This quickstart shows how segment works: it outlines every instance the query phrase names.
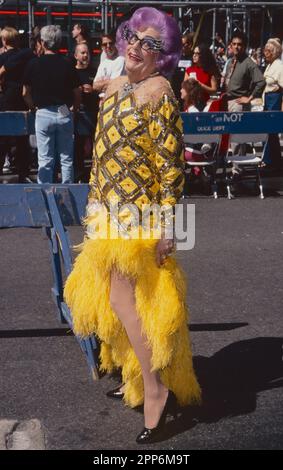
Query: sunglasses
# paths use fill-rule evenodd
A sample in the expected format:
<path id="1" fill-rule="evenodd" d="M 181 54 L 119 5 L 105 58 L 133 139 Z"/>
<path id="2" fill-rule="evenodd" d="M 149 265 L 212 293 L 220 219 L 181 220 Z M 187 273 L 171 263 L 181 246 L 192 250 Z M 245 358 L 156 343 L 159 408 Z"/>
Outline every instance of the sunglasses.
<path id="1" fill-rule="evenodd" d="M 146 51 L 150 51 L 155 52 L 157 53 L 162 51 L 163 44 L 161 40 L 156 39 L 150 36 L 145 36 L 144 38 L 140 39 L 136 33 L 132 31 L 126 26 L 125 27 L 122 36 L 128 43 L 128 44 L 132 45 L 139 41 L 141 48 Z"/>
<path id="2" fill-rule="evenodd" d="M 111 41 L 107 42 L 102 43 L 102 47 L 112 46 L 113 44 L 113 42 Z"/>

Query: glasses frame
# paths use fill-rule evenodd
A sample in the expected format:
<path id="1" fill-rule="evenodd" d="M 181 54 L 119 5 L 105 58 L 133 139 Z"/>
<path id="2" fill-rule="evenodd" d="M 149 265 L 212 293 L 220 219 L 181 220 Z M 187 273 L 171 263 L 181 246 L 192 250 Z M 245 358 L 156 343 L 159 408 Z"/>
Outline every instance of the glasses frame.
<path id="1" fill-rule="evenodd" d="M 141 49 L 142 49 L 147 52 L 150 51 L 156 53 L 163 52 L 163 44 L 162 40 L 160 40 L 153 38 L 149 36 L 145 36 L 144 38 L 140 39 L 136 33 L 131 30 L 128 26 L 125 26 L 125 27 L 122 34 L 123 39 L 125 39 L 128 43 L 128 44 L 132 45 L 139 41 Z M 149 47 L 144 47 L 146 43 L 150 44 Z"/>
<path id="2" fill-rule="evenodd" d="M 112 40 L 111 42 L 103 43 L 101 43 L 101 47 L 108 47 L 109 46 L 110 47 L 114 45 L 114 43 Z"/>

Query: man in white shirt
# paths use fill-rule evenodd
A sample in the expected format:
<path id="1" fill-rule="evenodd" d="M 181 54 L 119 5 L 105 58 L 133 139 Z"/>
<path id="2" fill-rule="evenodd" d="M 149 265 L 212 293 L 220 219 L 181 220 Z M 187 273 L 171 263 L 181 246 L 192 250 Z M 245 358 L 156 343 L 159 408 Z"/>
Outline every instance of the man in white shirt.
<path id="1" fill-rule="evenodd" d="M 102 47 L 102 53 L 104 56 L 99 65 L 96 75 L 94 79 L 93 86 L 94 90 L 102 93 L 106 88 L 108 84 L 109 80 L 117 77 L 123 74 L 124 70 L 124 57 L 118 55 L 117 49 L 115 45 L 115 40 L 113 36 L 109 34 L 103 34 L 101 43 Z"/>

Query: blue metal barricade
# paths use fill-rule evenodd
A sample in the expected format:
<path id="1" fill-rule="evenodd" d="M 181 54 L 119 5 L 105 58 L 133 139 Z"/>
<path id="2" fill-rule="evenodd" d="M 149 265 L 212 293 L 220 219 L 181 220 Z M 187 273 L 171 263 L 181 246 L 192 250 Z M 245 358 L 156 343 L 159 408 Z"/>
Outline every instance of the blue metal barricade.
<path id="1" fill-rule="evenodd" d="M 48 238 L 49 243 L 54 284 L 52 288 L 52 294 L 58 311 L 60 322 L 69 324 L 72 329 L 72 319 L 71 314 L 63 298 L 63 276 L 71 273 L 72 265 L 71 247 L 66 227 L 80 224 L 85 210 L 88 191 L 88 185 L 32 185 L 12 184 L 10 185 L 0 185 L 0 228 L 31 227 L 42 227 Z M 83 339 L 76 337 L 85 355 L 93 377 L 98 379 L 98 348 L 96 340 L 93 336 Z"/>
<path id="2" fill-rule="evenodd" d="M 31 112 L 17 111 L 6 111 L 4 112 L 0 112 L 0 136 L 14 136 L 35 134 L 35 113 Z M 91 135 L 94 131 L 93 126 L 94 116 L 89 113 L 84 112 L 80 112 L 76 114 L 75 124 L 76 128 L 76 132 L 80 135 Z"/>
<path id="3" fill-rule="evenodd" d="M 283 132 L 283 112 L 279 111 L 265 111 L 263 112 L 211 112 L 189 113 L 182 113 L 182 116 L 185 136 L 192 134 L 255 134 L 266 133 L 270 134 Z"/>
<path id="4" fill-rule="evenodd" d="M 211 133 L 221 134 L 240 133 L 254 134 L 259 133 L 283 133 L 283 112 L 279 111 L 265 111 L 263 112 L 211 112 L 189 113 L 181 113 L 184 125 L 184 131 L 185 135 Z M 34 133 L 34 113 L 26 112 L 0 112 L 0 135 L 26 135 Z M 82 123 L 89 119 L 84 113 L 80 113 L 82 119 L 78 132 L 82 135 L 89 133 L 89 128 Z"/>

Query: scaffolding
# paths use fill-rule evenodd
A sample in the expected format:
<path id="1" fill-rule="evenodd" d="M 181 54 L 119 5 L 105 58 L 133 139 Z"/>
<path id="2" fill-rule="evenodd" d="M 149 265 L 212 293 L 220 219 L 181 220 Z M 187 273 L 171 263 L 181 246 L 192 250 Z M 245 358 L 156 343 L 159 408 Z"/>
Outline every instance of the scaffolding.
<path id="1" fill-rule="evenodd" d="M 176 18 L 183 32 L 195 30 L 198 26 L 194 23 L 193 16 L 197 10 L 200 15 L 200 20 L 204 16 L 211 15 L 211 35 L 213 47 L 215 44 L 215 37 L 217 30 L 217 22 L 220 14 L 224 15 L 226 20 L 225 29 L 225 41 L 227 46 L 230 37 L 233 30 L 239 29 L 246 33 L 249 43 L 251 31 L 251 16 L 254 12 L 261 13 L 260 24 L 260 46 L 263 46 L 266 34 L 266 30 L 271 35 L 273 31 L 273 25 L 274 9 L 278 8 L 283 10 L 283 1 L 262 1 L 228 0 L 192 1 L 188 0 L 170 1 L 146 0 L 141 2 L 131 0 L 127 1 L 119 0 L 91 0 L 87 1 L 67 0 L 57 0 L 53 2 L 49 0 L 28 0 L 29 24 L 29 35 L 34 25 L 34 11 L 35 5 L 46 7 L 47 15 L 47 21 L 51 23 L 51 9 L 60 6 L 64 6 L 68 8 L 69 17 L 68 26 L 68 33 L 71 34 L 72 12 L 72 6 L 92 8 L 99 6 L 101 13 L 101 28 L 106 33 L 116 27 L 114 12 L 116 7 L 128 7 L 129 12 L 138 7 L 145 6 L 151 6 L 173 9 Z M 182 27 L 186 23 L 186 28 Z"/>

